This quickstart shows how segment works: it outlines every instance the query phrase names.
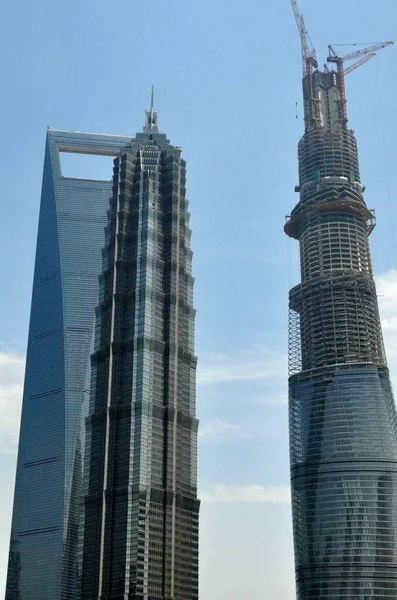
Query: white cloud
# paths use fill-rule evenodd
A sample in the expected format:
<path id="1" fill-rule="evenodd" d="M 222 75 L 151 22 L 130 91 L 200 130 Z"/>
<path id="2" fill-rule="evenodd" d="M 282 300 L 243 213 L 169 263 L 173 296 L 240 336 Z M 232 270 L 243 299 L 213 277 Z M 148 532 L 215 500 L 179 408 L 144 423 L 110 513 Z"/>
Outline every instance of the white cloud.
<path id="1" fill-rule="evenodd" d="M 256 396 L 254 404 L 273 405 L 285 404 L 287 400 L 287 394 L 283 392 L 287 374 L 287 354 L 273 350 L 266 346 L 259 346 L 251 350 L 233 354 L 211 354 L 201 353 L 198 365 L 197 383 L 201 386 L 226 383 L 236 381 L 261 381 L 271 385 L 272 389 L 271 393 L 267 390 L 262 397 Z M 375 277 L 376 282 L 383 334 L 388 362 L 392 377 L 395 373 L 395 389 L 397 382 L 397 270 L 392 270 Z"/>
<path id="2" fill-rule="evenodd" d="M 287 376 L 287 358 L 286 354 L 274 351 L 266 347 L 257 347 L 252 350 L 244 352 L 238 355 L 206 354 L 201 354 L 198 366 L 198 374 L 197 381 L 199 385 L 204 385 L 242 380 L 279 380 Z"/>
<path id="3" fill-rule="evenodd" d="M 201 442 L 222 442 L 230 440 L 243 433 L 243 428 L 239 425 L 218 419 L 214 419 L 200 426 L 199 431 L 199 438 Z"/>
<path id="4" fill-rule="evenodd" d="M 388 272 L 375 277 L 382 323 L 382 327 L 386 330 L 391 330 L 389 329 L 397 330 L 397 270 L 392 270 Z"/>
<path id="5" fill-rule="evenodd" d="M 282 383 L 284 387 L 283 391 L 279 391 L 276 389 L 266 390 L 262 395 L 258 395 L 252 398 L 252 404 L 259 406 L 266 406 L 270 407 L 285 406 L 288 402 L 287 376 L 284 372 L 283 376 L 284 378 L 281 383 Z"/>
<path id="6" fill-rule="evenodd" d="M 393 382 L 394 394 L 397 395 L 397 270 L 392 270 L 382 274 L 375 278 L 377 289 L 379 306 L 385 349 L 391 376 Z"/>
<path id="7" fill-rule="evenodd" d="M 290 490 L 289 486 L 263 486 L 256 484 L 250 484 L 231 486 L 220 484 L 210 491 L 201 493 L 201 499 L 205 502 L 227 503 L 232 502 L 247 502 L 284 503 L 290 503 Z"/>
<path id="8" fill-rule="evenodd" d="M 19 427 L 25 363 L 25 357 L 14 353 L 0 352 L 0 454 L 16 453 L 17 448 Z"/>

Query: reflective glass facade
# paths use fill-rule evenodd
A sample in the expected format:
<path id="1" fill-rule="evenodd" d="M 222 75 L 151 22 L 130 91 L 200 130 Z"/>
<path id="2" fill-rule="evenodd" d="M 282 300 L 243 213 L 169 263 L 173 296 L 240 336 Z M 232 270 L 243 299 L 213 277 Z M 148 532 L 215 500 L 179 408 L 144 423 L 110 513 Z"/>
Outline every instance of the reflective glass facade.
<path id="1" fill-rule="evenodd" d="M 87 424 L 84 543 L 81 600 L 106 599 L 159 600 L 198 600 L 198 571 L 197 422 L 195 406 L 195 378 L 193 285 L 188 204 L 185 193 L 186 167 L 179 148 L 173 147 L 155 125 L 151 112 L 153 130 L 137 135 L 115 161 L 112 197 L 108 214 L 99 299 L 96 315 L 95 351 L 93 355 L 90 408 Z"/>
<path id="2" fill-rule="evenodd" d="M 48 130 L 45 156 L 25 379 L 6 594 L 6 600 L 71 600 L 75 598 L 78 528 L 82 486 L 82 455 L 84 444 L 84 418 L 87 413 L 90 382 L 90 357 L 93 347 L 95 309 L 98 299 L 98 275 L 101 269 L 101 257 L 109 198 L 112 194 L 111 173 L 108 181 L 74 179 L 61 176 L 60 152 L 70 152 L 116 156 L 129 138 L 125 137 Z"/>
<path id="3" fill-rule="evenodd" d="M 300 242 L 301 283 L 290 291 L 289 346 L 289 408 L 291 483 L 297 595 L 298 600 L 378 600 L 397 597 L 397 419 L 383 345 L 368 239 L 374 225 L 374 214 L 365 205 L 359 171 L 357 147 L 354 133 L 346 128 L 346 110 L 342 102 L 343 73 L 313 71 L 313 64 L 308 62 L 303 82 L 306 105 L 306 131 L 299 145 L 299 185 L 300 199 L 285 227 L 286 233 Z"/>
<path id="4" fill-rule="evenodd" d="M 397 542 L 397 423 L 393 399 L 387 370 L 368 364 L 356 366 L 343 365 L 308 376 L 303 373 L 291 380 L 290 398 L 291 473 L 297 582 L 300 599 L 312 598 L 371 599 L 396 598 L 397 592 L 396 552 Z"/>

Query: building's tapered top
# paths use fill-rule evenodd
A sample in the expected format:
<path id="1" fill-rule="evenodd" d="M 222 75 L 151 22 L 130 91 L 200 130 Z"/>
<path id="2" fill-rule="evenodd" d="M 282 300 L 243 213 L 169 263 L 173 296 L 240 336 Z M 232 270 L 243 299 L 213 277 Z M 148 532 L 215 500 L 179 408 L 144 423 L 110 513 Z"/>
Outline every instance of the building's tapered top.
<path id="1" fill-rule="evenodd" d="M 151 97 L 151 102 L 150 109 L 145 111 L 145 125 L 143 129 L 144 133 L 159 133 L 159 129 L 158 122 L 159 112 L 154 109 L 154 86 L 152 86 Z"/>

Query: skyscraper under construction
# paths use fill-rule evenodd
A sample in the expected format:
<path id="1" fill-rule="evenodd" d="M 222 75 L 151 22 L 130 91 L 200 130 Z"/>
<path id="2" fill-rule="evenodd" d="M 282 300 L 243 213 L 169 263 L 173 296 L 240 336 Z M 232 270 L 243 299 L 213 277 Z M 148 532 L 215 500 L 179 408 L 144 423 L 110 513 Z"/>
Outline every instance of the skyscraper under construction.
<path id="1" fill-rule="evenodd" d="M 199 501 L 197 497 L 197 422 L 195 414 L 195 379 L 193 286 L 188 203 L 185 195 L 186 167 L 180 148 L 172 146 L 158 128 L 158 115 L 151 103 L 143 133 L 137 134 L 115 160 L 112 197 L 108 214 L 96 324 L 95 350 L 92 358 L 90 411 L 87 423 L 85 514 L 81 600 L 105 599 L 156 600 L 198 600 L 198 523 Z"/>
<path id="2" fill-rule="evenodd" d="M 299 144 L 299 201 L 289 217 L 284 230 L 289 236 L 300 241 L 301 283 L 289 292 L 289 382 L 290 456 L 297 595 L 299 600 L 322 599 L 365 600 L 397 598 L 397 419 L 383 344 L 368 238 L 375 224 L 374 215 L 365 204 L 359 170 L 357 146 L 354 134 L 347 126 L 344 74 L 367 60 L 381 44 L 339 59 L 331 47 L 328 61 L 336 64 L 337 70 L 318 70 L 315 53 L 308 50 L 304 22 L 296 3 L 292 2 L 302 41 L 305 132 Z M 344 61 L 353 57 L 361 60 L 344 72 Z"/>

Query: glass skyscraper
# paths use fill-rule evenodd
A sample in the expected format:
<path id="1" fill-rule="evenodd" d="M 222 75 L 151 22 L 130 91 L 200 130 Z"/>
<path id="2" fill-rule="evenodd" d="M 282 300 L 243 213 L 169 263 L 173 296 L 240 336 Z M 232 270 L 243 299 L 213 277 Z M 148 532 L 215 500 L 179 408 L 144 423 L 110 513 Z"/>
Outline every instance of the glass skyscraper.
<path id="1" fill-rule="evenodd" d="M 95 308 L 98 301 L 98 278 L 101 268 L 101 257 L 109 198 L 112 193 L 111 172 L 107 181 L 75 179 L 62 176 L 60 153 L 65 152 L 116 156 L 130 138 L 126 136 L 113 136 L 49 130 L 47 134 L 28 346 L 21 425 L 6 594 L 6 600 L 74 600 L 77 565 L 77 543 L 82 484 L 82 454 L 84 446 L 84 417 L 87 413 L 90 381 L 90 357 L 93 347 Z"/>
<path id="2" fill-rule="evenodd" d="M 95 352 L 92 357 L 91 399 L 87 426 L 84 537 L 81 600 L 106 599 L 157 600 L 198 600 L 198 524 L 199 502 L 197 498 L 197 420 L 195 414 L 195 378 L 193 285 L 188 204 L 185 193 L 186 167 L 180 148 L 174 147 L 158 129 L 158 113 L 152 108 L 147 112 L 144 132 L 137 135 L 120 153 L 114 164 L 113 187 L 104 247 L 99 302 L 96 312 Z"/>
<path id="3" fill-rule="evenodd" d="M 357 146 L 353 131 L 347 128 L 343 64 L 338 58 L 330 58 L 339 65 L 337 71 L 319 71 L 313 53 L 305 59 L 303 84 L 305 113 L 305 132 L 299 144 L 299 201 L 285 225 L 286 234 L 300 241 L 301 283 L 290 291 L 289 350 L 289 408 L 291 481 L 297 596 L 299 600 L 381 600 L 397 598 L 397 418 L 383 344 L 368 239 L 375 223 L 373 213 L 365 204 L 359 169 Z"/>
<path id="4" fill-rule="evenodd" d="M 108 598 L 198 600 L 197 420 L 195 416 L 195 380 L 193 284 L 188 204 L 185 194 L 186 168 L 180 148 L 174 147 L 158 129 L 158 114 L 151 105 L 143 132 L 133 137 L 48 130 L 47 135 L 32 302 L 6 593 L 6 600 L 67 600 Z M 61 152 L 114 156 L 114 169 L 106 181 L 62 176 Z"/>

